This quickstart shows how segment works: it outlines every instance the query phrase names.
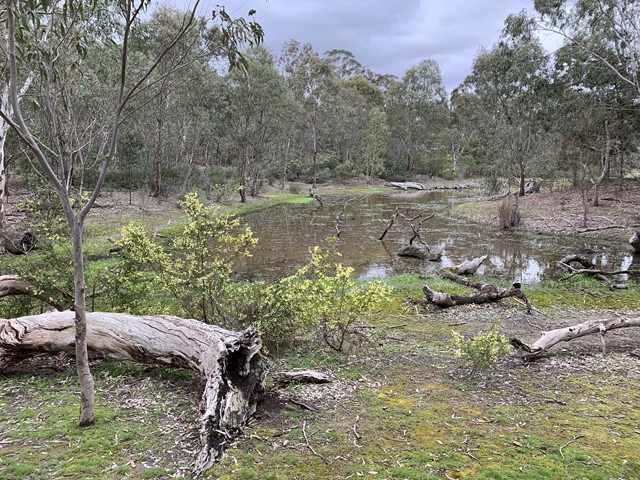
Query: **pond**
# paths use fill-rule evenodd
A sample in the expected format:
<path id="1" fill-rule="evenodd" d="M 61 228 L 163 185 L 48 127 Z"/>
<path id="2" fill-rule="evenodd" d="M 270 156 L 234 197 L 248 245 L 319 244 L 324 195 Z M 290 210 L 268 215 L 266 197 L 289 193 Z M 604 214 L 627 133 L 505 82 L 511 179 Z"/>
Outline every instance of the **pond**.
<path id="1" fill-rule="evenodd" d="M 336 216 L 342 212 L 339 226 L 341 233 L 334 245 L 342 254 L 342 263 L 353 267 L 358 278 L 384 277 L 403 273 L 426 274 L 444 266 L 450 266 L 488 253 L 488 257 L 478 273 L 527 284 L 558 275 L 557 261 L 566 255 L 589 249 L 593 252 L 585 255 L 599 267 L 611 270 L 629 268 L 634 259 L 628 246 L 596 243 L 586 238 L 560 237 L 499 228 L 495 225 L 486 225 L 454 218 L 450 214 L 454 205 L 469 197 L 468 191 L 440 190 L 410 193 L 401 192 L 358 197 L 345 204 L 350 198 L 326 197 L 322 208 L 317 202 L 304 204 L 283 204 L 246 215 L 244 219 L 259 240 L 252 257 L 242 259 L 236 268 L 241 276 L 276 278 L 291 274 L 308 261 L 310 248 L 316 245 L 327 246 L 336 233 Z M 397 256 L 397 252 L 407 244 L 412 235 L 410 225 L 399 218 L 382 241 L 378 240 L 386 228 L 396 208 L 409 218 L 425 211 L 423 216 L 436 215 L 422 224 L 419 236 L 433 250 L 442 250 L 441 261 L 433 262 Z"/>

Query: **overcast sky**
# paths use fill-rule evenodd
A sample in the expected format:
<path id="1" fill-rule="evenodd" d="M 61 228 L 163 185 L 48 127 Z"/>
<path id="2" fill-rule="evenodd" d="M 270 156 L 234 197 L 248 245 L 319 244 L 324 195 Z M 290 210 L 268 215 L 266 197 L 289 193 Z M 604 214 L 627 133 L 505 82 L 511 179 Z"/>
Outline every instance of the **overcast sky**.
<path id="1" fill-rule="evenodd" d="M 279 53 L 284 42 L 294 38 L 301 43 L 311 43 L 319 55 L 331 49 L 343 49 L 351 51 L 359 61 L 378 73 L 390 73 L 402 77 L 406 70 L 424 59 L 435 59 L 440 66 L 445 85 L 450 90 L 459 85 L 470 71 L 474 56 L 480 47 L 490 47 L 497 41 L 505 19 L 509 14 L 532 8 L 532 0 L 225 0 L 201 0 L 206 9 L 221 3 L 233 16 L 245 16 L 249 9 L 257 10 L 256 19 L 265 29 L 265 45 L 275 53 Z M 184 9 L 194 0 L 171 0 L 167 2 Z"/>

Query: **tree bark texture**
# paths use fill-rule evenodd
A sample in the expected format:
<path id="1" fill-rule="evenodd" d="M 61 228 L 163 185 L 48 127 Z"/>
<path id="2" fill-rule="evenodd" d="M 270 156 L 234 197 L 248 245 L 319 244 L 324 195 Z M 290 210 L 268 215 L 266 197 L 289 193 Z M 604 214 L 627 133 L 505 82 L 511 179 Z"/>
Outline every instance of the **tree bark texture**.
<path id="1" fill-rule="evenodd" d="M 513 339 L 512 344 L 518 348 L 518 354 L 525 358 L 533 358 L 541 355 L 547 351 L 553 346 L 561 342 L 567 342 L 587 335 L 599 333 L 603 338 L 607 331 L 623 328 L 636 327 L 640 327 L 640 316 L 636 317 L 620 317 L 612 319 L 601 319 L 591 320 L 583 323 L 549 331 L 543 333 L 540 338 L 530 345 L 525 344 L 519 340 Z"/>
<path id="2" fill-rule="evenodd" d="M 225 444 L 240 432 L 249 417 L 253 414 L 264 389 L 265 369 L 260 352 L 262 343 L 255 329 L 234 332 L 193 320 L 169 316 L 135 316 L 118 313 L 88 312 L 86 339 L 88 348 L 113 359 L 130 360 L 142 363 L 169 365 L 191 369 L 203 375 L 206 381 L 201 403 L 200 436 L 202 447 L 195 462 L 194 475 L 200 475 L 222 457 Z M 75 312 L 63 311 L 0 321 L 0 371 L 24 359 L 44 353 L 73 350 L 75 346 Z"/>
<path id="3" fill-rule="evenodd" d="M 514 283 L 511 288 L 507 289 L 500 288 L 488 283 L 481 283 L 462 276 L 451 270 L 458 267 L 444 268 L 439 270 L 438 274 L 443 277 L 477 290 L 477 293 L 470 295 L 461 295 L 431 290 L 426 284 L 423 288 L 423 292 L 425 295 L 427 303 L 431 304 L 444 308 L 454 307 L 459 305 L 492 303 L 508 297 L 515 297 L 521 299 L 525 304 L 527 308 L 527 313 L 531 314 L 533 308 L 527 296 L 522 292 L 520 283 Z M 485 258 L 480 257 L 460 265 L 470 264 L 479 266 Z"/>
<path id="4" fill-rule="evenodd" d="M 640 230 L 636 230 L 632 236 L 629 241 L 629 243 L 632 247 L 635 253 L 640 253 Z"/>

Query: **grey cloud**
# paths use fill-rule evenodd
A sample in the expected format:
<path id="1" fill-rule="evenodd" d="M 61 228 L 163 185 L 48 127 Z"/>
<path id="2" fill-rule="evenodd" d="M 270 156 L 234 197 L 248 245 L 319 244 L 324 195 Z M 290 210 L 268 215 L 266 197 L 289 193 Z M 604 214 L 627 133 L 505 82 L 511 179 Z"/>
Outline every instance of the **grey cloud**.
<path id="1" fill-rule="evenodd" d="M 332 49 L 350 50 L 360 61 L 379 73 L 391 73 L 400 77 L 411 67 L 428 58 L 435 59 L 440 65 L 447 89 L 455 88 L 470 71 L 474 55 L 481 46 L 489 47 L 497 41 L 505 18 L 510 13 L 517 13 L 524 8 L 530 8 L 532 2 L 528 0 L 497 1 L 493 0 L 413 0 L 393 2 L 382 0 L 251 0 L 247 3 L 222 2 L 234 15 L 244 15 L 251 7 L 257 10 L 256 18 L 265 29 L 265 43 L 275 53 L 279 53 L 284 42 L 294 39 L 303 44 L 310 43 L 319 54 Z M 182 8 L 188 0 L 174 0 L 174 4 Z"/>

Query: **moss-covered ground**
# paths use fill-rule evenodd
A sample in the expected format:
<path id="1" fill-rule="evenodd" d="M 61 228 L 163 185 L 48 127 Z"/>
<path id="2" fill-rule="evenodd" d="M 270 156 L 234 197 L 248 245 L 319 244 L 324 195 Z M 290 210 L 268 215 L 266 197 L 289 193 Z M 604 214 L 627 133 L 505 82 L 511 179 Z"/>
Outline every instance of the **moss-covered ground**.
<path id="1" fill-rule="evenodd" d="M 617 313 L 638 314 L 640 301 L 637 284 L 614 300 L 600 283 L 574 285 L 574 293 L 589 288 L 595 300 L 587 305 L 580 296 L 551 307 L 556 284 L 541 284 L 529 294 L 538 311 L 528 316 L 516 302 L 443 310 L 404 303 L 405 297 L 417 297 L 424 281 L 441 290 L 453 286 L 444 280 L 406 275 L 389 279 L 395 290 L 394 298 L 377 317 L 368 319 L 367 341 L 347 356 L 322 349 L 288 352 L 273 360 L 273 370 L 314 367 L 330 371 L 336 379 L 330 385 L 293 385 L 278 390 L 269 382 L 270 390 L 245 435 L 228 447 L 225 459 L 206 474 L 205 478 L 236 479 L 340 479 L 355 478 L 388 479 L 640 479 L 640 383 L 639 336 L 630 329 L 607 334 L 608 355 L 600 354 L 600 339 L 585 337 L 555 349 L 553 354 L 531 363 L 507 356 L 486 372 L 467 378 L 468 366 L 452 353 L 451 332 L 455 330 L 468 337 L 499 320 L 503 333 L 531 342 L 540 331 Z M 0 378 L 0 479 L 43 479 L 190 478 L 189 470 L 198 447 L 197 412 L 202 383 L 189 372 L 94 359 L 97 387 L 98 425 L 87 429 L 77 428 L 77 385 L 71 357 L 42 357 L 5 371 Z"/>

